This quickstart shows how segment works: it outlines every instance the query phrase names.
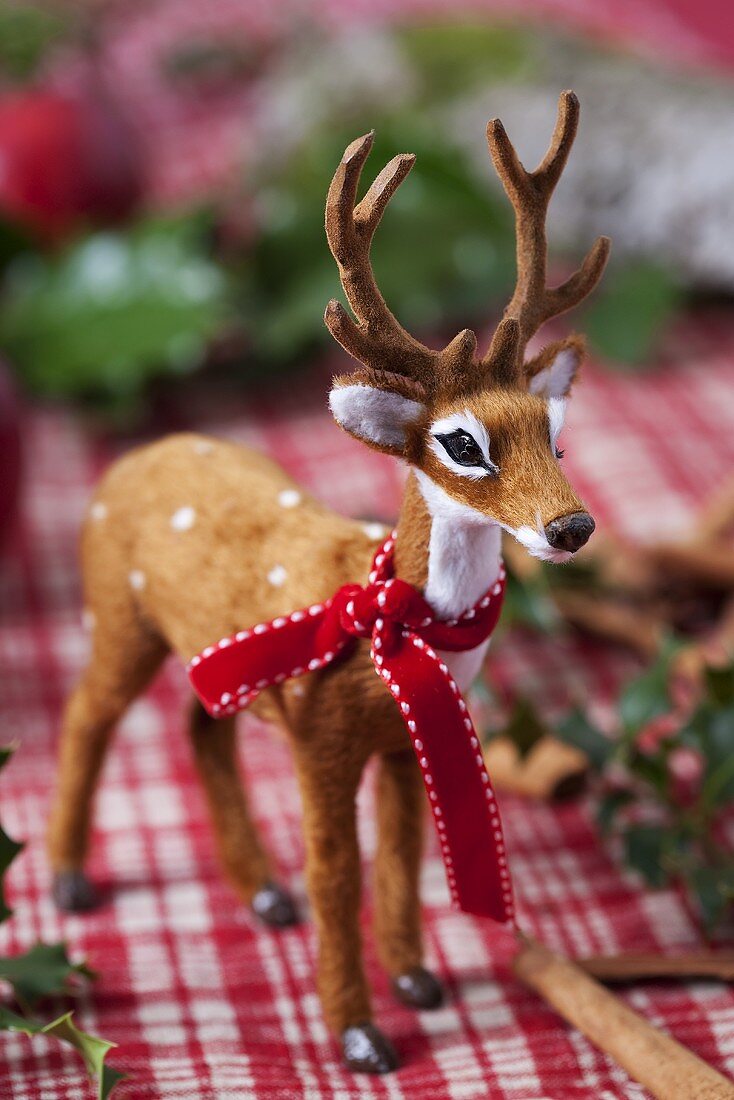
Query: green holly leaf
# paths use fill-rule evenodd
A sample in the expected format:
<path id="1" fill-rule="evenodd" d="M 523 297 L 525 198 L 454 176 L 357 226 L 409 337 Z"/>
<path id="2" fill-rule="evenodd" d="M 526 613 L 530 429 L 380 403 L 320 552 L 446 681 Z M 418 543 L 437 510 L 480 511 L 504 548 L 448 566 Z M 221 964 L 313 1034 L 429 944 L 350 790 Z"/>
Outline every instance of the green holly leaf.
<path id="1" fill-rule="evenodd" d="M 707 666 L 704 671 L 704 684 L 708 697 L 716 704 L 723 706 L 734 706 L 734 663 L 721 668 Z"/>
<path id="2" fill-rule="evenodd" d="M 0 747 L 0 772 L 5 765 L 13 755 L 16 749 L 16 745 L 11 745 L 9 746 L 4 746 Z"/>
<path id="3" fill-rule="evenodd" d="M 39 943 L 23 955 L 4 958 L 0 957 L 0 978 L 10 983 L 20 1004 L 32 1008 L 45 997 L 67 994 L 74 979 L 80 978 L 91 980 L 97 975 L 83 963 L 75 964 L 70 961 L 65 944 L 45 944 Z"/>
<path id="4" fill-rule="evenodd" d="M 561 740 L 583 751 L 588 757 L 593 767 L 597 770 L 601 771 L 608 761 L 615 747 L 613 741 L 602 733 L 591 723 L 583 710 L 576 708 L 567 714 L 556 727 L 555 734 Z"/>
<path id="5" fill-rule="evenodd" d="M 724 808 L 731 805 L 734 800 L 734 751 L 731 756 L 717 767 L 709 770 L 702 792 L 701 800 L 704 806 L 710 809 Z"/>
<path id="6" fill-rule="evenodd" d="M 548 584 L 543 576 L 535 580 L 521 581 L 508 573 L 503 609 L 503 624 L 511 626 L 523 626 L 543 634 L 550 634 L 557 630 L 561 621 L 558 610 L 549 593 Z"/>
<path id="7" fill-rule="evenodd" d="M 621 810 L 635 800 L 632 791 L 622 790 L 616 790 L 605 795 L 600 799 L 597 809 L 597 821 L 601 832 L 605 835 L 609 834 L 613 828 L 616 817 Z"/>
<path id="8" fill-rule="evenodd" d="M 0 826 L 0 925 L 13 913 L 6 903 L 4 892 L 4 875 L 10 865 L 23 848 L 25 844 L 12 840 Z"/>
<path id="9" fill-rule="evenodd" d="M 55 398 L 86 397 L 106 402 L 109 410 L 133 409 L 151 378 L 163 374 L 175 376 L 191 372 L 201 365 L 211 341 L 227 328 L 233 318 L 229 279 L 224 269 L 213 262 L 206 226 L 195 218 L 166 221 L 145 220 L 127 232 L 97 232 L 50 255 L 23 254 L 8 264 L 0 309 L 0 342 L 30 389 Z"/>
<path id="10" fill-rule="evenodd" d="M 668 661 L 659 661 L 650 671 L 628 683 L 621 693 L 619 704 L 619 713 L 625 733 L 630 737 L 635 736 L 643 726 L 653 719 L 670 712 L 672 706 L 668 683 Z"/>
<path id="11" fill-rule="evenodd" d="M 98 1081 L 98 1100 L 107 1100 L 112 1090 L 124 1075 L 104 1064 L 109 1051 L 118 1045 L 77 1029 L 73 1019 L 73 1013 L 69 1012 L 41 1029 L 42 1033 L 51 1035 L 73 1046 L 81 1055 L 88 1073 Z"/>
<path id="12" fill-rule="evenodd" d="M 548 732 L 531 701 L 521 697 L 515 701 L 508 721 L 502 733 L 506 737 L 510 739 L 517 748 L 522 758 L 526 756 L 537 742 Z"/>
<path id="13" fill-rule="evenodd" d="M 655 825 L 634 825 L 627 828 L 622 835 L 627 864 L 640 873 L 651 886 L 658 888 L 664 886 L 668 878 L 665 862 L 669 842 L 668 831 L 661 826 Z"/>
<path id="14" fill-rule="evenodd" d="M 734 901 L 734 872 L 708 865 L 700 865 L 691 869 L 687 877 L 687 885 L 699 908 L 704 925 L 709 933 L 714 930 Z"/>
<path id="15" fill-rule="evenodd" d="M 8 1030 L 20 1032 L 30 1035 L 36 1034 L 42 1030 L 43 1025 L 26 1019 L 11 1010 L 5 1006 L 0 1004 L 0 1030 Z"/>
<path id="16" fill-rule="evenodd" d="M 125 1075 L 106 1065 L 105 1060 L 108 1052 L 117 1045 L 101 1039 L 77 1028 L 73 1020 L 73 1012 L 68 1012 L 50 1023 L 45 1025 L 34 1019 L 27 1019 L 0 1004 L 0 1029 L 18 1032 L 31 1036 L 40 1034 L 49 1035 L 69 1044 L 81 1054 L 87 1071 L 91 1077 L 96 1078 L 98 1083 L 97 1096 L 99 1100 L 107 1100 L 115 1086 Z"/>

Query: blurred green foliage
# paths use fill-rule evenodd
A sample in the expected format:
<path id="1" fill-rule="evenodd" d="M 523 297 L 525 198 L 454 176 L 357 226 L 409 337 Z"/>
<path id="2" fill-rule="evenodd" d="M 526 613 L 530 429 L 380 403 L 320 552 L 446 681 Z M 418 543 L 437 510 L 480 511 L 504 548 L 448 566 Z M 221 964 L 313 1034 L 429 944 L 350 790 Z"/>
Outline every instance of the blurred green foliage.
<path id="1" fill-rule="evenodd" d="M 56 253 L 41 252 L 12 225 L 0 226 L 0 343 L 32 391 L 52 397 L 94 399 L 121 417 L 135 410 L 150 378 L 187 372 L 205 360 L 213 344 L 235 324 L 248 347 L 247 362 L 233 364 L 241 379 L 295 368 L 317 350 L 332 346 L 322 319 L 328 299 L 343 296 L 323 232 L 324 201 L 330 178 L 347 144 L 358 134 L 376 128 L 375 147 L 365 170 L 364 188 L 399 150 L 416 152 L 418 164 L 394 198 L 374 242 L 373 255 L 377 281 L 389 305 L 405 327 L 435 347 L 464 327 L 489 328 L 510 296 L 515 278 L 515 242 L 512 209 L 482 157 L 470 156 L 453 133 L 451 119 L 456 105 L 476 96 L 491 103 L 491 83 L 543 79 L 547 37 L 516 26 L 446 19 L 395 25 L 386 49 L 399 76 L 394 96 L 376 82 L 362 94 L 358 81 L 348 94 L 329 97 L 307 65 L 299 69 L 303 53 L 343 66 L 332 41 L 308 21 L 274 49 L 216 44 L 205 37 L 176 40 L 160 58 L 161 76 L 184 95 L 238 81 L 267 82 L 273 65 L 286 66 L 291 97 L 320 95 L 317 112 L 304 114 L 286 143 L 290 152 L 268 145 L 268 133 L 251 151 L 240 205 L 252 231 L 227 239 L 227 211 L 207 219 L 199 210 L 184 211 L 175 221 L 151 222 L 148 216 L 120 231 L 83 235 Z M 611 268 L 580 323 L 587 327 L 595 350 L 612 360 L 638 364 L 650 354 L 661 329 L 679 303 L 679 293 L 666 272 L 641 262 Z M 29 75 L 59 42 L 93 42 L 94 14 L 36 5 L 7 5 L 0 13 L 0 70 L 18 82 Z M 554 246 L 552 261 L 564 259 Z"/>
<path id="2" fill-rule="evenodd" d="M 448 18 L 436 23 L 429 22 L 398 28 L 396 32 L 397 40 L 407 61 L 416 74 L 418 99 L 436 104 L 437 99 L 445 101 L 484 86 L 490 81 L 521 80 L 532 76 L 537 59 L 537 37 L 515 26 L 484 22 L 455 21 Z"/>
<path id="3" fill-rule="evenodd" d="M 48 5 L 41 6 L 30 3 L 19 3 L 6 1 L 0 5 L 0 73 L 13 81 L 20 81 L 31 77 L 49 49 L 67 37 L 70 28 L 69 15 Z"/>
<path id="4" fill-rule="evenodd" d="M 636 366 L 643 364 L 654 351 L 662 332 L 683 302 L 682 289 L 667 269 L 646 261 L 639 261 L 620 267 L 613 265 L 605 275 L 600 292 L 594 296 L 583 314 L 583 326 L 592 346 L 606 358 L 618 364 Z"/>
<path id="5" fill-rule="evenodd" d="M 417 164 L 391 202 L 373 245 L 373 263 L 379 287 L 403 325 L 412 331 L 433 330 L 460 318 L 487 315 L 496 301 L 509 292 L 513 281 L 514 235 L 509 214 L 475 174 L 464 155 L 410 113 L 381 121 L 362 180 L 362 193 L 389 159 L 405 148 L 417 154 Z M 270 361 L 287 362 L 327 338 L 321 317 L 330 297 L 343 297 L 334 260 L 328 250 L 323 227 L 325 196 L 333 173 L 347 145 L 359 131 L 353 126 L 333 128 L 304 143 L 289 163 L 272 178 L 257 179 L 257 203 L 265 212 L 263 226 L 242 269 L 242 307 L 255 352 Z"/>
<path id="6" fill-rule="evenodd" d="M 59 254 L 24 253 L 16 256 L 7 267 L 0 323 L 0 343 L 11 356 L 29 387 L 35 392 L 54 397 L 83 396 L 104 400 L 122 412 L 136 404 L 152 372 L 187 373 L 201 364 L 208 344 L 231 320 L 231 287 L 226 271 L 211 260 L 206 221 L 184 217 L 175 221 L 145 221 L 126 233 L 98 232 L 71 244 Z"/>

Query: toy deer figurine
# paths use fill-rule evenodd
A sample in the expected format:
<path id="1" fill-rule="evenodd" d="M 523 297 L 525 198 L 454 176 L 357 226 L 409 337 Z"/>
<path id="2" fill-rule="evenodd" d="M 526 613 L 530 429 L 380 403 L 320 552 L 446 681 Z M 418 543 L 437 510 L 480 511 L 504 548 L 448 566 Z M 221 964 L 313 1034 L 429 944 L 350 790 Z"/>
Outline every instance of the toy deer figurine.
<path id="1" fill-rule="evenodd" d="M 237 771 L 234 714 L 247 704 L 285 729 L 291 745 L 303 801 L 308 891 L 318 934 L 318 985 L 326 1021 L 342 1041 L 345 1060 L 354 1071 L 387 1072 L 398 1064 L 392 1045 L 372 1022 L 359 932 L 360 870 L 354 801 L 366 761 L 377 755 L 378 842 L 375 871 L 375 923 L 379 954 L 400 1000 L 418 1008 L 434 1008 L 443 998 L 438 980 L 423 967 L 418 886 L 426 785 L 455 901 L 471 911 L 510 920 L 513 906 L 497 809 L 462 695 L 482 665 L 502 595 L 501 534 L 507 530 L 538 558 L 563 563 L 587 541 L 595 525 L 563 474 L 557 442 L 567 398 L 582 359 L 582 341 L 568 337 L 525 363 L 525 345 L 543 323 L 576 305 L 597 283 L 607 259 L 608 240 L 599 239 L 578 271 L 559 287 L 546 288 L 546 209 L 575 137 L 579 107 L 574 94 L 565 92 L 549 151 L 534 173 L 524 170 L 499 120 L 488 124 L 489 151 L 516 213 L 518 284 L 485 356 L 477 356 L 475 335 L 465 329 L 442 351 L 431 350 L 406 333 L 388 309 L 374 281 L 369 258 L 371 238 L 392 195 L 414 165 L 410 154 L 394 157 L 355 207 L 359 177 L 373 140 L 370 134 L 349 145 L 330 185 L 326 209 L 326 233 L 355 321 L 333 300 L 325 312 L 332 335 L 363 367 L 335 380 L 329 403 L 338 425 L 369 446 L 407 461 L 410 471 L 397 529 L 376 552 L 371 530 L 322 508 L 271 461 L 240 447 L 191 434 L 177 435 L 133 452 L 114 466 L 99 487 L 84 527 L 82 550 L 85 592 L 94 623 L 92 660 L 68 703 L 61 740 L 59 789 L 49 832 L 55 899 L 62 908 L 76 911 L 94 903 L 84 870 L 93 796 L 113 726 L 172 650 L 188 663 L 192 682 L 205 705 L 194 704 L 188 728 L 224 867 L 240 895 L 267 924 L 284 927 L 297 919 L 294 903 L 275 877 L 251 818 Z"/>

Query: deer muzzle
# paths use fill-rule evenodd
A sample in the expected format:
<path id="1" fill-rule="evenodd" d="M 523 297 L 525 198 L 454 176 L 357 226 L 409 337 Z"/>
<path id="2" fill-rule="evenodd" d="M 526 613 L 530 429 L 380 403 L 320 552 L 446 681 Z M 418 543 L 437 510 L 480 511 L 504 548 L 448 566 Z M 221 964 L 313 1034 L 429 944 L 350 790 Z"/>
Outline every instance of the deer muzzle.
<path id="1" fill-rule="evenodd" d="M 591 515 L 582 511 L 571 513 L 556 518 L 545 526 L 545 534 L 548 541 L 553 548 L 574 553 L 586 544 L 595 528 L 595 522 Z"/>

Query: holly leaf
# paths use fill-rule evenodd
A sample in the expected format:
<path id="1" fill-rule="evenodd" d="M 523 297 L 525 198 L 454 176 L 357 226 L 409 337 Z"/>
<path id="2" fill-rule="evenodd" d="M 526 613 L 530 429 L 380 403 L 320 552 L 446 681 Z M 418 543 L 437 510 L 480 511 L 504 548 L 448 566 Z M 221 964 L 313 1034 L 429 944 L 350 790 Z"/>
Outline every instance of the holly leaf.
<path id="1" fill-rule="evenodd" d="M 713 702 L 721 706 L 734 706 L 734 663 L 724 667 L 717 667 L 707 666 L 704 671 L 704 683 L 707 694 Z"/>
<path id="2" fill-rule="evenodd" d="M 36 392 L 56 398 L 87 397 L 106 403 L 109 409 L 132 409 L 153 376 L 187 374 L 200 366 L 212 341 L 227 328 L 233 320 L 230 280 L 224 269 L 212 261 L 205 225 L 193 217 L 167 221 L 146 220 L 127 232 L 97 232 L 51 255 L 21 255 L 9 263 L 0 306 L 0 341 L 28 386 Z"/>
<path id="3" fill-rule="evenodd" d="M 560 618 L 556 605 L 550 596 L 547 583 L 542 576 L 538 579 L 521 581 L 508 573 L 503 609 L 503 624 L 513 626 L 523 626 L 543 634 L 550 634 L 558 629 Z"/>
<path id="4" fill-rule="evenodd" d="M 41 1033 L 51 1035 L 73 1046 L 81 1055 L 88 1073 L 98 1081 L 98 1100 L 107 1100 L 112 1090 L 124 1075 L 104 1064 L 109 1051 L 118 1045 L 85 1032 L 77 1028 L 73 1020 L 73 1013 L 69 1012 L 41 1029 Z"/>
<path id="5" fill-rule="evenodd" d="M 547 732 L 532 702 L 526 698 L 521 697 L 515 701 L 508 721 L 502 733 L 506 737 L 510 739 L 517 748 L 521 757 L 526 756 L 534 746 Z"/>
<path id="6" fill-rule="evenodd" d="M 668 878 L 664 862 L 668 846 L 667 830 L 657 825 L 632 825 L 622 835 L 627 865 L 640 873 L 649 885 L 658 888 L 664 886 Z"/>
<path id="7" fill-rule="evenodd" d="M 45 997 L 70 993 L 70 983 L 77 978 L 91 980 L 97 975 L 83 963 L 74 964 L 69 959 L 65 944 L 45 944 L 39 943 L 24 954 L 19 956 L 0 958 L 0 978 L 10 983 L 20 1004 L 32 1008 Z"/>
<path id="8" fill-rule="evenodd" d="M 582 708 L 576 708 L 567 714 L 556 727 L 555 733 L 559 739 L 583 751 L 588 757 L 595 770 L 601 771 L 608 761 L 615 747 L 612 740 L 599 731 L 589 720 Z"/>
<path id="9" fill-rule="evenodd" d="M 9 918 L 12 913 L 5 900 L 4 887 L 4 875 L 13 861 L 23 848 L 24 844 L 13 840 L 0 826 L 0 924 Z"/>
<path id="10" fill-rule="evenodd" d="M 607 836 L 613 827 L 616 816 L 622 809 L 634 801 L 634 794 L 627 790 L 616 790 L 605 795 L 600 799 L 597 809 L 597 822 L 602 833 Z"/>
<path id="11" fill-rule="evenodd" d="M 101 1039 L 77 1028 L 73 1020 L 73 1012 L 68 1012 L 50 1023 L 45 1025 L 33 1019 L 26 1019 L 4 1006 L 0 1005 L 0 1029 L 18 1032 L 31 1036 L 40 1034 L 49 1035 L 69 1044 L 79 1052 L 90 1077 L 96 1078 L 98 1085 L 97 1094 L 98 1100 L 107 1100 L 115 1086 L 125 1075 L 106 1065 L 105 1059 L 110 1049 L 116 1048 L 116 1044 Z"/>
<path id="12" fill-rule="evenodd" d="M 13 755 L 16 749 L 16 745 L 11 745 L 9 746 L 4 746 L 0 747 L 0 772 L 5 765 Z"/>
<path id="13" fill-rule="evenodd" d="M 0 1004 L 0 1030 L 7 1030 L 20 1032 L 30 1035 L 36 1034 L 42 1030 L 43 1025 L 26 1019 L 5 1006 Z"/>
<path id="14" fill-rule="evenodd" d="M 713 931 L 723 918 L 727 910 L 734 900 L 734 874 L 710 865 L 700 865 L 691 869 L 687 877 L 687 885 L 697 903 L 704 925 L 709 933 Z"/>
<path id="15" fill-rule="evenodd" d="M 705 782 L 702 793 L 702 802 L 706 807 L 715 809 L 730 806 L 734 800 L 734 751 L 731 756 L 714 769 L 710 769 Z"/>
<path id="16" fill-rule="evenodd" d="M 626 734 L 631 737 L 636 735 L 643 726 L 653 719 L 669 712 L 672 706 L 669 689 L 668 660 L 659 660 L 650 671 L 628 683 L 621 693 L 619 703 L 619 713 Z"/>

